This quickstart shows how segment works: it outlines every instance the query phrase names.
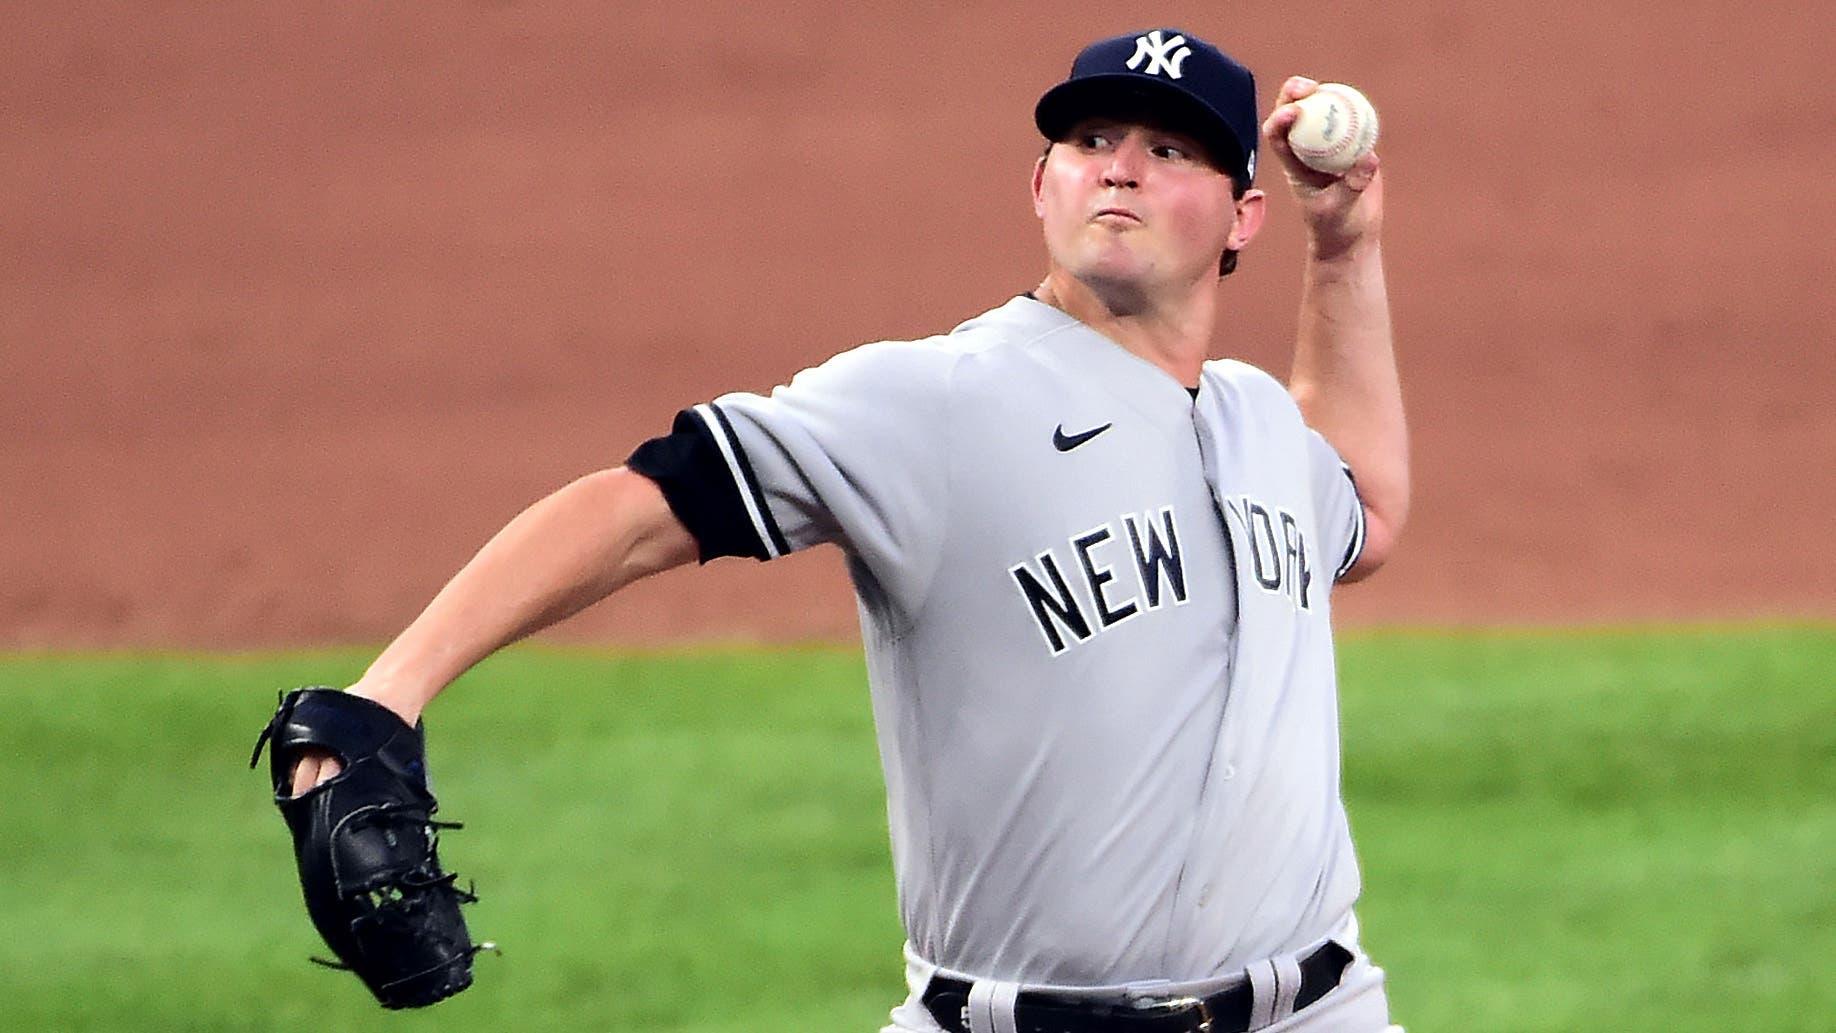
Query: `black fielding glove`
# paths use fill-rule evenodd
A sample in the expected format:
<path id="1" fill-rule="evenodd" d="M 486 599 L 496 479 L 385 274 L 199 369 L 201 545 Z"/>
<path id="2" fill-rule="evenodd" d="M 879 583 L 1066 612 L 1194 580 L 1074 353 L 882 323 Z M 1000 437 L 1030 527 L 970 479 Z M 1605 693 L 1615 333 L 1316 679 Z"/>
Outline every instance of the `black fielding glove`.
<path id="1" fill-rule="evenodd" d="M 438 830 L 461 826 L 432 819 L 439 805 L 427 785 L 422 725 L 411 728 L 391 710 L 367 699 L 327 687 L 307 687 L 287 693 L 257 741 L 249 766 L 254 768 L 264 745 L 269 743 L 274 798 L 292 834 L 304 900 L 313 924 L 342 963 L 320 962 L 355 972 L 385 1008 L 426 1007 L 471 986 L 473 955 L 493 945 L 472 943 L 460 907 L 477 896 L 456 886 L 456 874 L 443 872 L 436 853 Z M 303 750 L 310 746 L 335 754 L 343 767 L 339 774 L 295 797 L 291 795 L 291 773 Z"/>

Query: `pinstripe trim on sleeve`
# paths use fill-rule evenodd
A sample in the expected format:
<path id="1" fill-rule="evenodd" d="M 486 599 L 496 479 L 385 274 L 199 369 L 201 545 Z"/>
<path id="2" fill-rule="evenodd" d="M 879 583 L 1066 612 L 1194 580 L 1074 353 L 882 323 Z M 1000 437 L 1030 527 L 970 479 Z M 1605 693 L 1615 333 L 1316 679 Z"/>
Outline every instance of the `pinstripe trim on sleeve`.
<path id="1" fill-rule="evenodd" d="M 1352 535 L 1344 557 L 1335 573 L 1334 580 L 1341 580 L 1357 562 L 1364 548 L 1366 537 L 1366 517 L 1361 498 L 1358 492 L 1355 478 L 1349 466 L 1342 463 L 1341 467 L 1346 477 L 1351 483 L 1354 506 L 1354 523 Z"/>
<path id="2" fill-rule="evenodd" d="M 726 415 L 711 402 L 694 405 L 694 410 L 707 427 L 737 486 L 748 517 L 769 559 L 780 557 L 790 551 L 788 544 L 772 515 L 763 492 Z"/>

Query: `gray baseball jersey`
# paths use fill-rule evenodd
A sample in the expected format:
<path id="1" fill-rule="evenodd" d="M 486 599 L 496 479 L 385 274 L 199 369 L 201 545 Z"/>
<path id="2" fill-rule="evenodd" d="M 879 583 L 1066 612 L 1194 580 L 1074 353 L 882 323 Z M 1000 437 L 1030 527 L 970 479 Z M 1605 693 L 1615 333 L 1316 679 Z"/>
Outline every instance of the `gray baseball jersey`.
<path id="1" fill-rule="evenodd" d="M 1209 979 L 1325 938 L 1348 914 L 1360 887 L 1339 789 L 1339 738 L 1329 603 L 1331 584 L 1358 558 L 1364 515 L 1348 471 L 1274 378 L 1236 361 L 1207 362 L 1197 393 L 1054 307 L 1023 296 L 931 340 L 867 344 L 803 372 L 768 396 L 733 393 L 680 414 L 673 434 L 641 446 L 629 464 L 657 481 L 708 559 L 725 553 L 769 558 L 827 541 L 842 546 L 858 594 L 904 928 L 917 955 L 953 971 L 1014 983 L 1082 986 Z"/>

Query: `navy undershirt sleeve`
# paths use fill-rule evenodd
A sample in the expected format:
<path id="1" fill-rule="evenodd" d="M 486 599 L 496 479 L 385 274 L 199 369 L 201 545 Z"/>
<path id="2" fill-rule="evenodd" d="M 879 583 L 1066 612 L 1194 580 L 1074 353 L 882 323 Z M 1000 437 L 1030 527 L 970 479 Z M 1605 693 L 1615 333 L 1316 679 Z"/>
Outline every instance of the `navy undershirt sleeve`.
<path id="1" fill-rule="evenodd" d="M 763 560 L 769 555 L 747 513 L 738 485 L 705 423 L 692 409 L 678 412 L 669 435 L 644 441 L 626 460 L 627 467 L 658 484 L 671 510 L 698 542 L 699 560 L 703 564 L 722 556 L 743 556 Z"/>

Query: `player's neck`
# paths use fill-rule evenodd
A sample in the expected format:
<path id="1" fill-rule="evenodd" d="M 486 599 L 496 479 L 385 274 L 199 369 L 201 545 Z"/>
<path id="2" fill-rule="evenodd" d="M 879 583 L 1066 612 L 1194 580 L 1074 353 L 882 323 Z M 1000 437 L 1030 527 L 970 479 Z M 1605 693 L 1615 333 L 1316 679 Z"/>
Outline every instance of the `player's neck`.
<path id="1" fill-rule="evenodd" d="M 1060 309 L 1140 357 L 1156 365 L 1186 387 L 1196 386 L 1209 349 L 1215 317 L 1215 284 L 1198 285 L 1192 292 L 1173 296 L 1103 293 L 1055 268 L 1033 293 L 1037 299 Z"/>

